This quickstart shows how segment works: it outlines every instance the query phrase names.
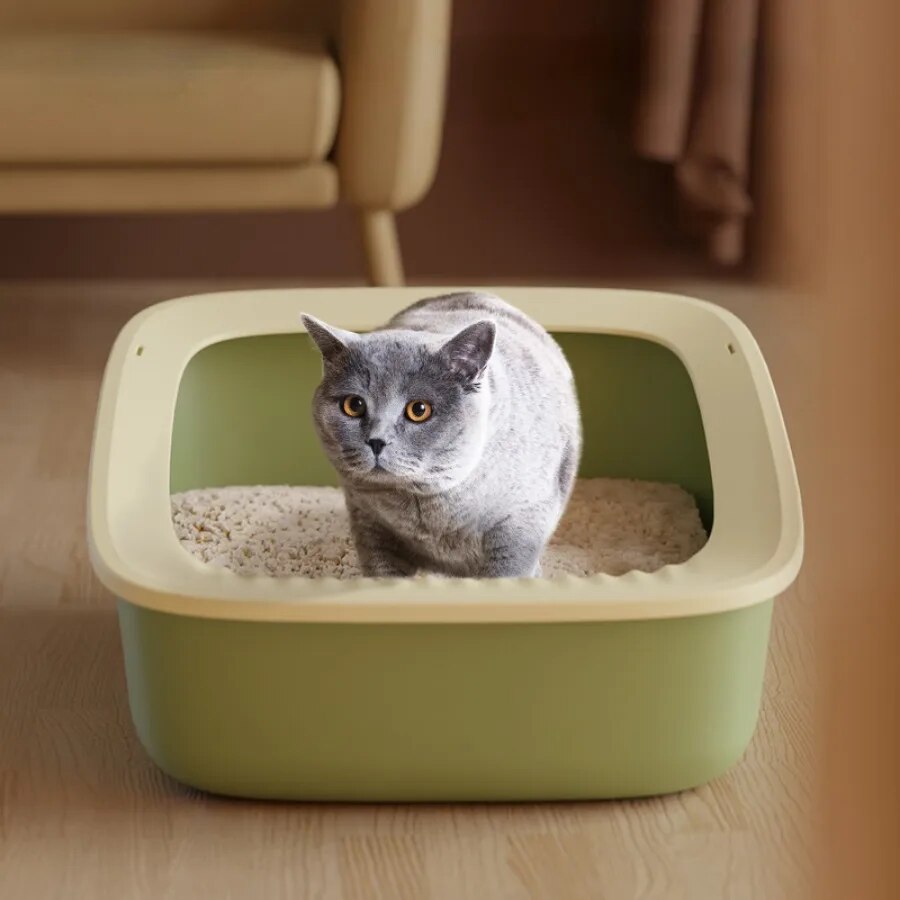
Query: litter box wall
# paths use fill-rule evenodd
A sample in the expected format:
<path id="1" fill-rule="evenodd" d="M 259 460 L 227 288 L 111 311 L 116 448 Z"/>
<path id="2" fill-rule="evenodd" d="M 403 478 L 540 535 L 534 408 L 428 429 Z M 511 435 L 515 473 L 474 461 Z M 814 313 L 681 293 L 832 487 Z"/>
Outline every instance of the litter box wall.
<path id="1" fill-rule="evenodd" d="M 662 794 L 694 787 L 720 775 L 740 759 L 754 732 L 762 689 L 772 601 L 725 613 L 684 618 L 595 623 L 388 625 L 242 622 L 175 616 L 123 602 L 120 617 L 132 713 L 141 741 L 155 762 L 179 781 L 218 794 L 274 799 L 411 802 L 594 799 Z"/>
<path id="2" fill-rule="evenodd" d="M 728 768 L 742 753 L 755 728 L 771 610 L 771 603 L 721 615 L 659 621 L 544 625 L 364 625 L 237 623 L 175 617 L 123 604 L 122 623 L 133 708 L 143 742 L 160 766 L 190 784 L 238 795 L 353 800 L 521 799 L 631 796 L 691 787 Z M 268 335 L 219 342 L 194 355 L 183 374 L 176 407 L 171 458 L 171 491 L 235 484 L 336 484 L 333 472 L 321 450 L 310 419 L 311 396 L 321 374 L 321 358 L 304 335 Z M 584 421 L 583 477 L 629 477 L 678 483 L 695 495 L 707 530 L 712 524 L 713 500 L 710 469 L 700 412 L 688 373 L 675 354 L 653 341 L 610 335 L 556 334 L 575 372 Z M 167 663 L 151 680 L 139 661 L 164 649 Z"/>
<path id="3" fill-rule="evenodd" d="M 272 335 L 237 339 L 211 345 L 193 357 L 183 374 L 176 407 L 171 457 L 171 492 L 229 485 L 274 484 L 334 485 L 337 481 L 314 433 L 310 414 L 312 393 L 321 376 L 321 358 L 305 335 Z M 656 343 L 636 338 L 597 334 L 555 334 L 575 373 L 584 425 L 585 444 L 580 475 L 584 477 L 623 477 L 677 483 L 695 496 L 707 532 L 712 526 L 713 498 L 709 461 L 700 412 L 690 377 L 676 354 Z"/>

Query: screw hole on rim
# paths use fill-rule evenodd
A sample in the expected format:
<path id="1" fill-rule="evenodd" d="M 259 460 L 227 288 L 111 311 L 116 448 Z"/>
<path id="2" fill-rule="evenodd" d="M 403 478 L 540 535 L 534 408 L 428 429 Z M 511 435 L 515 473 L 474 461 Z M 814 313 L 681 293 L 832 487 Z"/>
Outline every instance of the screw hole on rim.
<path id="1" fill-rule="evenodd" d="M 736 350 L 735 346 L 731 343 L 727 343 L 727 347 L 729 354 L 733 355 L 736 354 Z"/>
<path id="2" fill-rule="evenodd" d="M 136 351 L 136 355 L 139 357 L 143 355 L 144 351 L 144 347 L 145 346 L 141 345 L 137 347 Z"/>

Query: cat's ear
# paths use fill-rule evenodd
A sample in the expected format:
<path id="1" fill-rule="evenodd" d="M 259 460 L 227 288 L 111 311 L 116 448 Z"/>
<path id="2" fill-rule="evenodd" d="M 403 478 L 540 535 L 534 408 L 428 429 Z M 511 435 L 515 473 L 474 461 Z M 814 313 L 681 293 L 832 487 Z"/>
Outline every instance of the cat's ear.
<path id="1" fill-rule="evenodd" d="M 440 354 L 452 372 L 467 380 L 473 380 L 481 374 L 489 361 L 494 346 L 496 327 L 493 321 L 485 320 L 474 323 L 458 333 L 441 347 Z"/>
<path id="2" fill-rule="evenodd" d="M 347 351 L 357 337 L 354 333 L 343 330 L 327 324 L 307 314 L 301 314 L 301 319 L 308 333 L 318 347 L 326 363 L 335 360 Z"/>

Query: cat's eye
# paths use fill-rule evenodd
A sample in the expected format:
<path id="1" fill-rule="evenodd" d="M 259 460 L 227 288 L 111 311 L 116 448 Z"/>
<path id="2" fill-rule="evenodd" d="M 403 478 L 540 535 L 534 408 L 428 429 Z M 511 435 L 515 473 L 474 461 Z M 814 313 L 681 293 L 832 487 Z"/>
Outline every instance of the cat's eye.
<path id="1" fill-rule="evenodd" d="M 408 419 L 415 423 L 420 423 L 425 421 L 431 417 L 432 413 L 432 407 L 428 402 L 420 400 L 409 401 L 405 409 L 405 413 Z"/>
<path id="2" fill-rule="evenodd" d="M 356 395 L 349 395 L 343 399 L 341 406 L 343 412 L 348 416 L 356 418 L 363 416 L 367 408 L 364 399 Z"/>

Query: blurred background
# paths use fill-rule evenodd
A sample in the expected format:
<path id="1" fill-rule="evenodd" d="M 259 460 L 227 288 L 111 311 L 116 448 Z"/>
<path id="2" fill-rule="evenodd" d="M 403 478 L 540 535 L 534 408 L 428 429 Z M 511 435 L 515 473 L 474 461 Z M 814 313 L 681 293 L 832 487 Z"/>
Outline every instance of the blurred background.
<path id="1" fill-rule="evenodd" d="M 550 282 L 662 276 L 752 278 L 772 264 L 766 238 L 779 224 L 779 185 L 806 173 L 787 170 L 778 143 L 792 82 L 812 48 L 783 45 L 801 11 L 788 4 L 731 3 L 702 42 L 701 2 L 674 3 L 621 4 L 579 0 L 503 2 L 456 0 L 445 27 L 442 0 L 429 4 L 359 4 L 354 28 L 379 32 L 371 60 L 358 51 L 341 86 L 345 119 L 334 131 L 339 149 L 354 165 L 391 122 L 384 114 L 360 125 L 355 103 L 389 103 L 414 120 L 397 130 L 444 128 L 432 187 L 407 190 L 403 203 L 418 200 L 398 221 L 407 275 L 418 281 L 508 279 Z M 0 4 L 10 47 L 0 89 L 9 135 L 20 129 L 18 140 L 0 141 L 0 163 L 17 167 L 98 168 L 260 165 L 283 169 L 311 152 L 298 136 L 290 146 L 277 121 L 256 113 L 243 125 L 240 114 L 262 97 L 268 80 L 280 90 L 295 76 L 280 58 L 241 60 L 239 43 L 251 29 L 320 35 L 337 57 L 359 49 L 332 19 L 335 3 L 155 3 L 42 2 L 24 6 Z M 12 191 L 0 196 L 0 278 L 265 278 L 358 281 L 365 277 L 365 262 L 352 202 L 310 213 L 289 208 L 311 203 L 311 198 L 270 197 L 222 184 L 219 197 L 204 199 L 218 214 L 156 191 L 151 197 L 100 177 L 79 191 L 57 181 L 40 199 Z M 724 269 L 681 221 L 673 165 L 652 157 L 688 141 L 660 104 L 686 102 L 668 79 L 679 77 L 690 91 L 693 71 L 705 63 L 713 70 L 703 86 L 715 128 L 724 129 L 726 150 L 752 160 L 741 174 L 753 203 L 745 252 Z M 167 45 L 110 47 L 94 42 L 16 47 L 9 34 L 36 29 L 52 38 L 112 28 L 144 31 L 175 27 L 194 35 L 225 28 L 234 42 L 208 51 Z M 385 32 L 393 15 L 407 16 L 427 47 L 399 76 L 408 83 L 388 87 L 378 69 L 388 54 L 406 51 Z M 75 117 L 56 131 L 39 122 L 47 94 L 62 83 Z M 296 103 L 268 100 L 272 116 L 316 116 L 295 79 Z M 369 148 L 372 166 L 380 154 L 430 159 L 432 147 L 424 138 L 417 147 Z M 450 57 L 444 117 L 436 70 L 442 71 L 443 42 Z M 202 142 L 183 132 L 206 129 L 221 145 L 204 156 Z M 207 78 L 193 96 L 182 88 L 192 65 Z M 155 55 L 169 61 L 169 78 L 146 75 Z M 222 120 L 239 132 L 255 127 L 260 138 L 251 146 L 236 139 Z M 226 70 L 232 62 L 246 72 L 238 97 Z M 434 80 L 421 98 L 410 96 L 420 77 Z M 180 91 L 185 112 L 164 103 Z M 720 151 L 713 137 L 713 147 L 692 146 L 695 155 Z M 792 104 L 790 117 L 806 114 L 806 104 Z M 358 176 L 350 172 L 349 191 L 359 193 Z M 319 156 L 335 157 L 326 137 Z M 723 61 L 716 46 L 731 41 Z M 186 206 L 173 216 L 165 206 Z"/>
<path id="2" fill-rule="evenodd" d="M 900 896 L 897 877 L 900 644 L 898 497 L 900 150 L 898 111 L 900 5 L 888 0 L 650 0 L 632 4 L 583 0 L 120 0 L 0 0 L 0 893 L 4 896 L 194 896 L 218 876 L 224 893 L 299 885 L 320 896 L 461 896 L 446 885 L 465 884 L 466 896 L 762 898 Z M 751 751 L 735 772 L 706 788 L 662 801 L 509 810 L 279 810 L 181 794 L 142 757 L 129 726 L 113 600 L 94 578 L 84 545 L 84 496 L 97 392 L 111 341 L 129 317 L 152 302 L 213 287 L 397 284 L 651 286 L 698 296 L 738 312 L 761 342 L 783 407 L 804 491 L 809 548 L 800 581 L 777 605 L 762 717 Z"/>

